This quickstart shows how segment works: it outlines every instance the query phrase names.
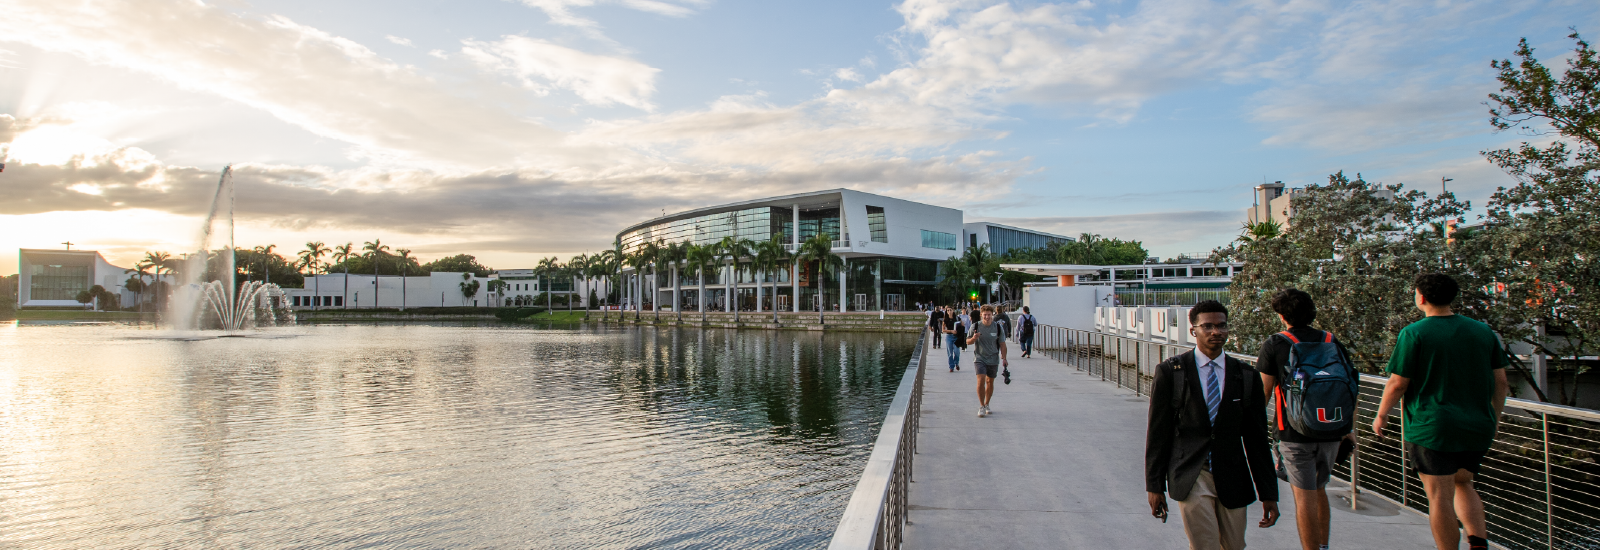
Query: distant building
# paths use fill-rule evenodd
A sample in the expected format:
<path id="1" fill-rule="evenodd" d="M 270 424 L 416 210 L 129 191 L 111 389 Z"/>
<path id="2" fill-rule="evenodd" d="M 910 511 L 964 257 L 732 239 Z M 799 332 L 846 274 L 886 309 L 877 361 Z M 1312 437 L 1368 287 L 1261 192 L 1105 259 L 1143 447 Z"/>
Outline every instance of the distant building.
<path id="1" fill-rule="evenodd" d="M 1285 229 L 1290 227 L 1292 218 L 1295 214 L 1292 201 L 1295 196 L 1305 192 L 1303 188 L 1286 188 L 1282 181 L 1254 186 L 1253 205 L 1246 210 L 1248 222 L 1252 224 L 1268 221 L 1275 221 Z M 1389 189 L 1375 185 L 1371 188 L 1374 195 L 1380 198 L 1393 199 L 1395 194 Z"/>
<path id="2" fill-rule="evenodd" d="M 988 222 L 964 223 L 963 230 L 968 247 L 975 248 L 981 245 L 988 245 L 991 252 L 997 255 L 1001 255 L 1012 249 L 1027 248 L 1045 248 L 1052 242 L 1062 244 L 1073 242 L 1073 238 Z"/>
<path id="3" fill-rule="evenodd" d="M 76 299 L 79 293 L 98 285 L 118 295 L 123 305 L 132 306 L 136 297 L 125 289 L 124 283 L 130 276 L 127 269 L 110 264 L 95 250 L 65 250 L 19 249 L 19 274 L 17 304 L 19 308 L 66 307 L 83 307 Z"/>
<path id="4" fill-rule="evenodd" d="M 621 230 L 616 239 L 624 253 L 632 253 L 646 242 L 712 244 L 726 237 L 762 242 L 776 238 L 791 251 L 818 234 L 832 235 L 832 251 L 846 261 L 840 277 L 826 281 L 827 311 L 914 310 L 913 303 L 938 300 L 939 263 L 953 256 L 958 257 L 974 243 L 1005 247 L 1037 246 L 1066 237 L 988 223 L 964 224 L 963 211 L 846 189 L 833 189 L 706 207 L 647 220 Z M 707 272 L 705 297 L 700 296 L 696 270 L 681 267 L 674 282 L 671 268 L 663 266 L 658 277 L 647 268 L 640 274 L 630 267 L 624 268 L 624 303 L 642 302 L 697 311 L 702 302 L 713 312 L 732 306 L 747 311 L 816 311 L 818 307 L 814 275 L 792 264 L 771 274 L 754 272 L 745 257 L 737 267 L 727 266 Z"/>

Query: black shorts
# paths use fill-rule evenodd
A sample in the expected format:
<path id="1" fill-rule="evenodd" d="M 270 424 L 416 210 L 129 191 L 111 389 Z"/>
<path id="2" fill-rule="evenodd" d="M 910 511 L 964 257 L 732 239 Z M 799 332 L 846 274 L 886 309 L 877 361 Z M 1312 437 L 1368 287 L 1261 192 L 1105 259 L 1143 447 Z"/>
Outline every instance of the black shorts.
<path id="1" fill-rule="evenodd" d="M 978 376 L 986 376 L 991 379 L 996 377 L 998 374 L 1000 369 L 1000 365 L 994 364 L 988 364 L 981 360 L 979 360 L 974 362 L 975 371 Z"/>
<path id="2" fill-rule="evenodd" d="M 1460 470 L 1467 470 L 1475 475 L 1479 473 L 1482 461 L 1488 449 L 1470 451 L 1448 452 L 1429 449 L 1413 443 L 1406 442 L 1406 450 L 1410 469 L 1426 475 L 1445 476 L 1453 476 Z"/>

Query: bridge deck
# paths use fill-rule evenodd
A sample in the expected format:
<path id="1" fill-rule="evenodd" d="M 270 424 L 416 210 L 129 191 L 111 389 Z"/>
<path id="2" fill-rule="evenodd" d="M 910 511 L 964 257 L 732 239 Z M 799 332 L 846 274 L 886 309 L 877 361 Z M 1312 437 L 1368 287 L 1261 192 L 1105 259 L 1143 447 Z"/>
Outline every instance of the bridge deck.
<path id="1" fill-rule="evenodd" d="M 978 418 L 970 352 L 963 354 L 963 371 L 948 373 L 943 349 L 929 351 L 922 420 L 906 547 L 910 549 L 1097 548 L 1179 549 L 1188 547 L 1176 513 L 1164 524 L 1149 515 L 1143 484 L 1143 454 L 1147 399 L 1042 356 L 1012 361 L 1013 384 L 997 383 L 990 418 Z M 1349 510 L 1348 486 L 1336 481 L 1329 488 L 1332 511 L 1331 545 L 1344 548 L 1434 548 L 1425 517 L 1363 494 L 1358 512 Z M 1247 543 L 1257 548 L 1299 548 L 1288 484 L 1280 482 L 1282 519 L 1271 529 L 1256 528 L 1261 512 L 1260 504 L 1251 505 Z"/>

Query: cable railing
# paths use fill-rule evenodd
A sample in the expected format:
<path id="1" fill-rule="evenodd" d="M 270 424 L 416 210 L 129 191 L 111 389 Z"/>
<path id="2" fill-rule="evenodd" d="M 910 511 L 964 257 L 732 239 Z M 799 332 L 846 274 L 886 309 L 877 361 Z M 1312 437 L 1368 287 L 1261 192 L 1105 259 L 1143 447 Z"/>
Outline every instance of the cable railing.
<path id="1" fill-rule="evenodd" d="M 1229 290 L 1138 290 L 1134 289 L 1124 290 L 1119 289 L 1116 295 L 1116 305 L 1125 306 L 1192 306 L 1203 300 L 1216 300 L 1225 304 L 1229 302 Z"/>
<path id="2" fill-rule="evenodd" d="M 1474 482 L 1484 502 L 1490 538 L 1505 549 L 1600 549 L 1600 412 L 1512 398 L 1507 403 L 1491 447 Z M 1362 374 L 1355 421 L 1358 445 L 1349 462 L 1335 467 L 1334 476 L 1350 484 L 1350 506 L 1356 509 L 1362 496 L 1376 496 L 1426 515 L 1428 504 L 1419 476 L 1408 470 L 1400 406 L 1391 415 L 1390 425 L 1400 430 L 1400 437 L 1377 438 L 1371 431 L 1371 421 L 1381 399 L 1385 378 Z M 1148 341 L 1097 332 L 1040 325 L 1035 335 L 1035 349 L 1057 360 L 1141 395 L 1148 395 L 1157 364 L 1188 351 L 1194 346 Z M 1255 356 L 1231 353 L 1235 357 L 1254 365 Z"/>
<path id="3" fill-rule="evenodd" d="M 924 378 L 925 341 L 933 333 L 925 331 L 914 347 L 911 360 L 891 403 L 861 478 L 844 512 L 829 546 L 833 550 L 891 550 L 900 548 L 904 538 L 904 528 L 909 522 L 909 490 L 919 427 Z"/>

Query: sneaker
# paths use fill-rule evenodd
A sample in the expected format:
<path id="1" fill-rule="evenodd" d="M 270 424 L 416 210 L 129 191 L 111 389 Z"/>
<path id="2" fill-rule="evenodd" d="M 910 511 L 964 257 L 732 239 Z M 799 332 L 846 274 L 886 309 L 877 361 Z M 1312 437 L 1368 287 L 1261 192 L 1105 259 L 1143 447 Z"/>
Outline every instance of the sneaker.
<path id="1" fill-rule="evenodd" d="M 993 415 L 992 411 L 989 407 L 985 406 L 983 408 L 985 415 Z"/>
<path id="2" fill-rule="evenodd" d="M 978 417 L 981 418 L 985 417 L 987 413 L 987 409 L 983 407 L 980 406 L 978 413 Z"/>

